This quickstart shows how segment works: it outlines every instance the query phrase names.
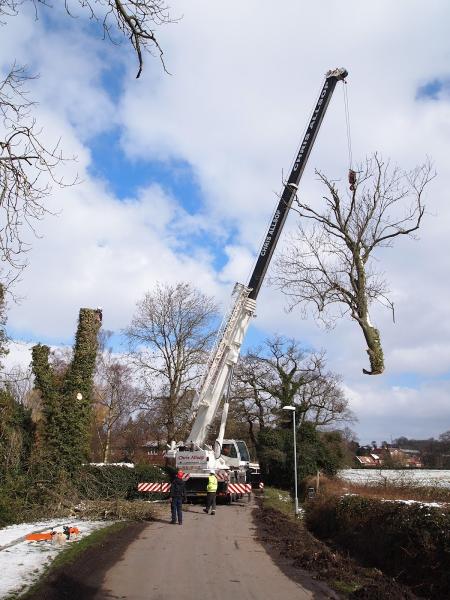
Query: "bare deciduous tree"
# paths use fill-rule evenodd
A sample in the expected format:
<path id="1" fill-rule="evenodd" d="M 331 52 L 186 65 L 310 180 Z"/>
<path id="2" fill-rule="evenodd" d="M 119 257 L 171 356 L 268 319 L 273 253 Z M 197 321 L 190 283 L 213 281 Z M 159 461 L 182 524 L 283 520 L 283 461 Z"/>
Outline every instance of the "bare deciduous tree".
<path id="1" fill-rule="evenodd" d="M 51 193 L 52 184 L 66 185 L 62 178 L 57 175 L 57 167 L 65 160 L 57 143 L 53 146 L 46 145 L 31 112 L 33 102 L 29 100 L 25 87 L 26 81 L 32 79 L 23 67 L 14 65 L 4 79 L 0 81 L 0 257 L 9 265 L 11 271 L 0 273 L 6 286 L 13 281 L 25 264 L 24 254 L 30 246 L 24 242 L 23 229 L 27 226 L 34 232 L 35 223 L 48 213 L 44 200 Z M 68 16 L 75 17 L 77 8 L 92 20 L 99 23 L 106 37 L 114 43 L 129 39 L 138 57 L 138 78 L 143 70 L 143 51 L 152 53 L 155 49 L 160 57 L 164 69 L 163 53 L 155 34 L 154 27 L 172 22 L 165 0 L 64 0 L 64 6 Z M 0 26 L 5 25 L 9 17 L 15 17 L 24 5 L 33 3 L 38 18 L 40 8 L 49 10 L 53 6 L 45 0 L 0 0 Z M 76 179 L 68 185 L 76 183 Z"/>
<path id="2" fill-rule="evenodd" d="M 44 201 L 51 191 L 52 183 L 62 186 L 67 184 L 57 175 L 57 167 L 66 160 L 59 149 L 59 143 L 52 147 L 47 147 L 41 140 L 41 134 L 31 113 L 32 103 L 28 98 L 25 84 L 30 78 L 24 68 L 14 66 L 3 81 L 0 81 L 0 130 L 2 134 L 0 141 L 0 251 L 1 259 L 11 267 L 10 273 L 2 273 L 3 280 L 8 284 L 25 265 L 24 254 L 30 246 L 23 241 L 23 230 L 27 225 L 34 233 L 34 224 L 48 213 Z M 72 185 L 77 182 L 73 180 L 66 185 Z"/>
<path id="3" fill-rule="evenodd" d="M 303 419 L 313 423 L 318 427 L 326 427 L 330 425 L 335 425 L 339 423 L 350 423 L 355 422 L 356 418 L 348 406 L 348 401 L 340 385 L 341 379 L 337 374 L 327 372 L 323 372 L 317 377 L 313 378 L 304 386 L 300 388 L 297 401 L 300 407 Z"/>
<path id="4" fill-rule="evenodd" d="M 165 0 L 63 0 L 67 15 L 76 17 L 76 8 L 81 9 L 91 20 L 99 23 L 103 30 L 104 36 L 116 44 L 120 43 L 123 39 L 129 40 L 138 58 L 138 66 L 137 79 L 143 70 L 143 52 L 157 51 L 164 69 L 163 52 L 156 37 L 155 28 L 161 25 L 173 22 L 169 15 L 169 10 Z M 32 3 L 38 16 L 39 7 L 51 8 L 51 4 L 44 0 L 0 0 L 0 19 L 17 15 L 22 5 Z"/>
<path id="5" fill-rule="evenodd" d="M 384 360 L 379 331 L 370 321 L 369 310 L 371 303 L 376 300 L 394 309 L 389 299 L 387 285 L 382 276 L 373 266 L 373 253 L 378 248 L 391 246 L 395 238 L 404 235 L 413 237 L 420 226 L 425 210 L 423 196 L 425 188 L 435 175 L 430 161 L 409 172 L 404 172 L 384 161 L 376 154 L 366 160 L 357 172 L 352 172 L 350 194 L 342 192 L 335 183 L 316 170 L 328 193 L 324 198 L 326 205 L 323 211 L 297 197 L 295 210 L 312 226 L 307 228 L 301 221 L 290 246 L 277 261 L 276 274 L 271 281 L 290 297 L 290 309 L 300 305 L 304 310 L 311 306 L 319 318 L 329 325 L 338 317 L 348 314 L 361 326 L 368 348 L 370 370 L 362 369 L 365 374 L 381 374 L 384 369 Z"/>
<path id="6" fill-rule="evenodd" d="M 195 387 L 215 332 L 212 327 L 217 308 L 213 299 L 203 294 L 187 283 L 179 283 L 175 285 L 158 285 L 153 293 L 147 293 L 142 301 L 138 303 L 131 325 L 124 331 L 130 343 L 132 360 L 142 378 L 144 386 L 148 391 L 150 407 L 155 416 L 163 421 L 167 436 L 167 442 L 173 440 L 186 424 L 190 417 L 189 409 L 192 401 L 192 391 Z"/>
<path id="7" fill-rule="evenodd" d="M 296 405 L 299 423 L 306 421 L 312 422 L 317 428 L 340 422 L 350 422 L 355 419 L 348 407 L 348 402 L 340 388 L 338 376 L 326 370 L 324 353 L 318 353 L 304 350 L 296 340 L 276 336 L 265 341 L 263 345 L 244 356 L 235 372 L 233 394 L 232 414 L 237 418 L 246 421 L 249 425 L 250 437 L 255 443 L 254 426 L 262 429 L 268 426 L 279 418 L 281 408 L 286 405 Z"/>
<path id="8" fill-rule="evenodd" d="M 0 281 L 0 374 L 3 369 L 2 359 L 7 355 L 9 351 L 7 347 L 8 343 L 8 336 L 6 330 L 6 325 L 7 319 L 6 312 L 5 289 L 2 283 Z"/>
<path id="9" fill-rule="evenodd" d="M 94 391 L 94 397 L 97 431 L 102 447 L 102 461 L 105 463 L 109 462 L 111 451 L 112 438 L 114 430 L 122 421 L 128 420 L 139 405 L 141 398 L 141 393 L 132 382 L 132 375 L 130 367 L 115 358 L 111 349 L 107 349 L 98 354 Z"/>
<path id="10" fill-rule="evenodd" d="M 257 431 L 269 425 L 273 420 L 273 412 L 276 406 L 276 400 L 266 391 L 271 381 L 270 374 L 266 364 L 261 360 L 257 350 L 253 351 L 249 350 L 238 362 L 234 370 L 232 390 L 232 400 L 230 408 L 230 420 L 245 423 L 248 428 L 248 433 L 254 447 L 257 443 L 256 436 Z"/>
<path id="11" fill-rule="evenodd" d="M 442 442 L 450 442 L 450 431 L 447 431 L 439 435 L 439 441 Z"/>
<path id="12" fill-rule="evenodd" d="M 35 409 L 35 404 L 33 396 L 33 380 L 30 366 L 26 368 L 20 365 L 15 365 L 5 372 L 2 377 L 0 384 L 6 384 L 9 391 L 18 404 L 30 409 Z"/>

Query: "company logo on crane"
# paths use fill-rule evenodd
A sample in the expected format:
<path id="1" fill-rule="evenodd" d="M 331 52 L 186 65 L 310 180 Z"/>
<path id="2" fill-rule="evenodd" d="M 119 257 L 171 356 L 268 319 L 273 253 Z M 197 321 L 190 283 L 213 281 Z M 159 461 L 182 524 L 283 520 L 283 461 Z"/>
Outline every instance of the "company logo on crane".
<path id="1" fill-rule="evenodd" d="M 277 225 L 281 215 L 280 211 L 277 209 L 270 225 L 268 233 L 262 247 L 260 255 L 264 257 L 270 245 L 272 237 Z"/>

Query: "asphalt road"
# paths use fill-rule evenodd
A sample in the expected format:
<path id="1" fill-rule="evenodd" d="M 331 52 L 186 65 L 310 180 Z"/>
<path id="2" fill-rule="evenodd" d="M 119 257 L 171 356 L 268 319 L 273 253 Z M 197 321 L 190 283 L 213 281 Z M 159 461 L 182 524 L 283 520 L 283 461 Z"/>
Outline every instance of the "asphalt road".
<path id="1" fill-rule="evenodd" d="M 187 506 L 182 526 L 169 524 L 169 515 L 162 515 L 161 520 L 150 523 L 128 547 L 121 559 L 107 571 L 100 589 L 95 596 L 96 600 L 116 599 L 139 600 L 226 600 L 234 598 L 241 600 L 291 600 L 322 599 L 336 597 L 322 585 L 277 559 L 273 559 L 257 539 L 252 514 L 256 507 L 244 501 L 240 505 L 218 506 L 215 516 L 203 514 L 201 505 Z"/>

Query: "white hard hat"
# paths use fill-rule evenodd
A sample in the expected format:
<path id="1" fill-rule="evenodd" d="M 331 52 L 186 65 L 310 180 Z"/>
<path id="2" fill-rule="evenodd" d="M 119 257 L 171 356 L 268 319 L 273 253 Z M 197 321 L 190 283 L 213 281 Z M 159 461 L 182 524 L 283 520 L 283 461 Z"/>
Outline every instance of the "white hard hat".
<path id="1" fill-rule="evenodd" d="M 210 472 L 210 474 L 214 474 L 215 476 L 215 471 L 211 469 Z"/>

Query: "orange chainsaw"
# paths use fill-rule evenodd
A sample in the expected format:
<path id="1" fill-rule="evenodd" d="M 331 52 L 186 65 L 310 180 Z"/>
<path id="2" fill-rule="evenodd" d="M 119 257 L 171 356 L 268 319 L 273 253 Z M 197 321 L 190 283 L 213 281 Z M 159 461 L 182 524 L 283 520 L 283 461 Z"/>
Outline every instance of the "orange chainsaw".
<path id="1" fill-rule="evenodd" d="M 51 541 L 56 533 L 53 529 L 51 531 L 47 532 L 31 533 L 26 535 L 25 539 L 28 541 Z M 63 528 L 63 532 L 69 540 L 71 535 L 78 535 L 80 530 L 76 527 L 72 527 L 64 526 Z"/>

